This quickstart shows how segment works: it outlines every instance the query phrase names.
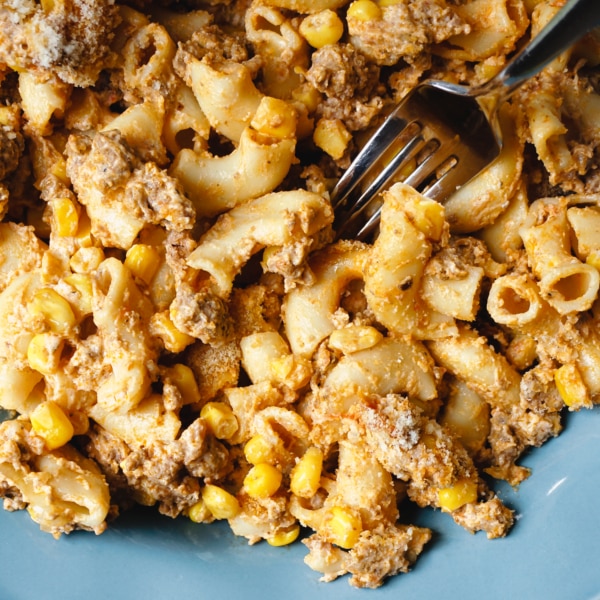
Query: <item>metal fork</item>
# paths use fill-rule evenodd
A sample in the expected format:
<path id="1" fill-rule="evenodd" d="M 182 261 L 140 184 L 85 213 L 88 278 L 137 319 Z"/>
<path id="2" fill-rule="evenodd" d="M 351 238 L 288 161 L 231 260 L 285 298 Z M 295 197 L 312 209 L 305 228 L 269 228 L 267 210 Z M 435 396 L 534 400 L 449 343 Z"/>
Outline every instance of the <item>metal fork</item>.
<path id="1" fill-rule="evenodd" d="M 497 117 L 498 108 L 524 82 L 538 73 L 558 55 L 569 48 L 585 34 L 600 24 L 600 0 L 568 0 L 564 6 L 533 40 L 525 47 L 493 78 L 481 86 L 471 87 L 435 80 L 428 80 L 414 88 L 391 113 L 358 154 L 332 191 L 331 199 L 336 216 L 337 237 L 366 240 L 373 234 L 379 221 L 380 207 L 374 202 L 378 193 L 402 170 L 416 165 L 403 180 L 428 197 L 441 202 L 490 164 L 498 155 L 502 147 L 502 139 Z"/>

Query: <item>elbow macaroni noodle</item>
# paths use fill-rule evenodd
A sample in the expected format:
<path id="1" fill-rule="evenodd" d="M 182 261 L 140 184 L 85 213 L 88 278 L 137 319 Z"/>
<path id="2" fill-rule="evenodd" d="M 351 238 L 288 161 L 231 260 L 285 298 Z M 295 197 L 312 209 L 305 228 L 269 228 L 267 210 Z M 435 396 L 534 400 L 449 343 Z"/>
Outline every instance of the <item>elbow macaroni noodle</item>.
<path id="1" fill-rule="evenodd" d="M 348 573 L 354 587 L 378 587 L 386 578 L 408 570 L 432 535 L 428 529 L 398 522 L 401 501 L 439 509 L 467 530 L 495 538 L 507 535 L 514 519 L 482 474 L 519 484 L 530 475 L 519 457 L 561 431 L 561 413 L 592 408 L 600 402 L 600 201 L 597 165 L 600 142 L 599 42 L 594 32 L 558 58 L 514 96 L 499 112 L 506 145 L 495 162 L 440 205 L 396 179 L 383 191 L 380 230 L 370 243 L 336 239 L 330 191 L 374 125 L 406 92 L 427 76 L 477 85 L 502 68 L 511 53 L 549 20 L 560 3 L 548 0 L 388 1 L 384 0 L 201 2 L 195 9 L 138 2 L 137 9 L 100 1 L 97 23 L 82 23 L 89 35 L 54 49 L 49 38 L 0 50 L 0 408 L 12 415 L 0 424 L 0 493 L 8 510 L 26 508 L 34 521 L 56 537 L 78 528 L 102 533 L 110 516 L 132 504 L 155 505 L 161 513 L 206 523 L 227 518 L 234 534 L 279 546 L 294 542 L 304 527 L 307 562 L 326 582 Z M 31 34 L 31 17 L 9 5 L 0 10 L 0 28 L 17 38 Z M 68 5 L 43 2 L 30 9 L 50 29 Z"/>

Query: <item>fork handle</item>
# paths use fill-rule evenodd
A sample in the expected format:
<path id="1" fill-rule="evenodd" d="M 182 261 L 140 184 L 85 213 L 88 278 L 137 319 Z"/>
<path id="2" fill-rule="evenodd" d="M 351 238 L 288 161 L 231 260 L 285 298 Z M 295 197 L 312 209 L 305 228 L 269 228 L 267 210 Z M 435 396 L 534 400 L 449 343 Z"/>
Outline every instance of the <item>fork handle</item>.
<path id="1" fill-rule="evenodd" d="M 584 35 L 596 27 L 600 26 L 600 0 L 568 0 L 561 9 L 527 46 L 510 61 L 506 67 L 484 86 L 486 92 L 504 88 L 504 93 L 506 97 L 525 81 L 538 73 L 557 56 L 577 42 Z"/>

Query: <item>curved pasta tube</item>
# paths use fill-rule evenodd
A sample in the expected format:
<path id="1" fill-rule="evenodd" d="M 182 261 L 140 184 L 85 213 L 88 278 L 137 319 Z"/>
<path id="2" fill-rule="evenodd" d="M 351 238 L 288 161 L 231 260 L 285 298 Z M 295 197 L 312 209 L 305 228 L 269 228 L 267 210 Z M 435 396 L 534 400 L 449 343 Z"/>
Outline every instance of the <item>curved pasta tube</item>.
<path id="1" fill-rule="evenodd" d="M 52 129 L 51 120 L 54 114 L 59 115 L 64 113 L 70 94 L 71 87 L 57 78 L 52 78 L 42 81 L 34 71 L 24 71 L 19 74 L 19 92 L 21 96 L 21 105 L 30 126 L 37 130 L 42 134 L 48 134 Z"/>
<path id="2" fill-rule="evenodd" d="M 592 402 L 598 403 L 600 399 L 600 335 L 598 335 L 598 323 L 596 319 L 593 327 L 590 327 L 583 336 L 579 345 L 575 363 L 581 375 L 583 381 L 592 398 Z"/>
<path id="3" fill-rule="evenodd" d="M 334 218 L 330 204 L 318 194 L 302 190 L 290 191 L 274 192 L 254 199 L 234 208 L 219 218 L 215 224 L 201 239 L 197 247 L 188 258 L 187 263 L 190 267 L 207 272 L 213 277 L 221 295 L 227 296 L 233 287 L 233 280 L 245 262 L 255 253 L 267 246 L 304 245 L 307 251 L 312 244 L 312 237 L 331 223 Z"/>
<path id="4" fill-rule="evenodd" d="M 478 237 L 484 241 L 493 259 L 498 262 L 507 263 L 511 254 L 522 248 L 522 240 L 518 232 L 526 217 L 529 204 L 525 183 L 521 181 L 515 193 L 510 200 L 507 209 L 503 212 L 492 222 L 479 231 Z"/>
<path id="5" fill-rule="evenodd" d="M 440 424 L 450 429 L 473 458 L 484 447 L 490 431 L 490 416 L 489 405 L 479 395 L 466 385 L 464 381 L 454 378 L 449 385 L 449 393 L 444 405 L 443 413 L 440 420 Z"/>
<path id="6" fill-rule="evenodd" d="M 105 530 L 110 501 L 108 486 L 97 465 L 91 460 L 84 457 L 72 447 L 65 446 L 57 450 L 40 456 L 36 456 L 27 464 L 4 460 L 0 462 L 0 478 L 9 485 L 18 489 L 32 519 L 40 525 L 41 529 L 59 537 L 62 532 L 77 529 L 85 529 L 94 531 L 98 534 Z M 25 427 L 25 423 L 19 420 L 6 423 L 5 428 L 15 429 Z"/>
<path id="7" fill-rule="evenodd" d="M 258 53 L 265 58 L 265 63 L 262 68 L 263 91 L 278 98 L 289 98 L 296 87 L 303 82 L 299 70 L 294 67 L 306 68 L 308 64 L 308 45 L 288 18 L 275 8 L 259 3 L 254 3 L 246 12 L 245 22 L 247 38 L 253 45 Z"/>
<path id="8" fill-rule="evenodd" d="M 426 342 L 427 348 L 437 363 L 463 381 L 493 407 L 499 407 L 507 410 L 520 403 L 520 375 L 508 362 L 504 356 L 494 351 L 485 338 L 479 335 L 474 329 L 462 324 L 458 326 L 460 335 Z"/>
<path id="9" fill-rule="evenodd" d="M 584 139 L 597 139 L 600 134 L 600 94 L 597 93 L 581 86 L 566 86 L 565 95 L 569 106 L 577 106 L 575 114 Z"/>
<path id="10" fill-rule="evenodd" d="M 445 57 L 468 61 L 482 60 L 495 55 L 504 54 L 513 49 L 516 42 L 524 34 L 529 22 L 523 3 L 510 0 L 474 0 L 469 3 L 453 6 L 453 11 L 471 26 L 471 32 L 453 36 L 448 39 L 448 44 L 438 48 L 435 51 Z"/>
<path id="11" fill-rule="evenodd" d="M 252 422 L 251 429 L 251 434 L 260 436 L 269 448 L 272 456 L 285 468 L 292 468 L 295 463 L 295 459 L 303 454 L 308 446 L 309 428 L 306 422 L 297 412 L 288 408 L 277 406 L 269 406 L 257 412 Z"/>
<path id="12" fill-rule="evenodd" d="M 161 135 L 165 113 L 164 100 L 160 96 L 155 99 L 147 100 L 140 104 L 132 105 L 106 125 L 101 131 L 104 132 L 116 129 L 121 133 L 129 145 L 134 148 L 143 160 L 151 160 L 162 166 L 167 162 L 167 154 Z"/>
<path id="13" fill-rule="evenodd" d="M 16 276 L 6 288 L 0 294 L 0 314 L 2 318 L 0 325 L 0 382 L 0 407 L 9 410 L 15 410 L 22 414 L 29 414 L 29 408 L 27 400 L 32 390 L 42 378 L 42 374 L 30 367 L 27 358 L 27 349 L 34 334 L 30 332 L 24 322 L 26 317 L 26 307 L 36 290 L 40 288 L 42 284 L 41 276 L 35 271 Z"/>
<path id="14" fill-rule="evenodd" d="M 0 360 L 0 379 L 3 383 L 0 387 L 0 407 L 6 410 L 14 410 L 21 414 L 28 415 L 33 408 L 28 401 L 31 393 L 35 387 L 42 379 L 42 374 L 26 366 L 16 369 L 12 363 L 1 357 Z"/>
<path id="15" fill-rule="evenodd" d="M 363 278 L 364 264 L 369 252 L 368 246 L 355 242 L 342 241 L 323 250 L 311 258 L 309 267 L 313 275 L 313 280 L 310 285 L 301 285 L 289 290 L 284 300 L 282 310 L 286 336 L 293 353 L 305 356 L 311 356 L 319 344 L 336 329 L 335 314 L 339 307 L 341 294 L 350 281 Z"/>
<path id="16" fill-rule="evenodd" d="M 359 511 L 364 528 L 374 527 L 382 521 L 394 523 L 398 517 L 398 512 L 396 504 L 396 494 L 394 489 L 392 476 L 383 467 L 373 454 L 361 442 L 353 443 L 343 439 L 339 444 L 338 467 L 336 471 L 336 480 L 335 493 L 329 495 L 328 500 L 331 505 L 341 505 L 353 507 Z"/>
<path id="17" fill-rule="evenodd" d="M 503 136 L 503 147 L 498 157 L 482 172 L 455 192 L 444 204 L 446 217 L 452 233 L 468 233 L 476 231 L 492 223 L 507 207 L 520 182 L 523 163 L 523 145 L 522 137 L 517 130 L 515 109 L 506 103 L 499 112 L 499 121 Z"/>
<path id="18" fill-rule="evenodd" d="M 415 213 L 426 214 L 425 210 L 433 201 L 425 198 L 412 188 L 404 184 L 395 184 L 385 193 L 381 216 L 380 233 L 365 264 L 365 296 L 378 321 L 387 328 L 398 333 L 408 333 L 415 329 L 419 321 L 415 305 L 425 265 L 432 253 L 432 242 L 425 233 L 415 222 Z M 441 237 L 442 227 L 437 227 L 433 237 Z"/>
<path id="19" fill-rule="evenodd" d="M 437 381 L 433 361 L 422 343 L 417 341 L 410 341 L 399 338 L 385 338 L 373 347 L 344 356 L 328 373 L 320 393 L 323 399 L 331 404 L 331 412 L 344 413 L 357 401 L 364 397 L 371 395 L 385 396 L 390 393 L 402 393 L 425 403 L 437 397 Z"/>
<path id="20" fill-rule="evenodd" d="M 287 174 L 295 156 L 295 139 L 279 139 L 267 137 L 247 126 L 242 134 L 237 147 L 231 154 L 221 157 L 199 154 L 189 149 L 184 149 L 176 156 L 169 173 L 179 180 L 187 194 L 193 202 L 198 216 L 215 216 L 248 200 L 271 192 L 281 183 Z"/>
<path id="21" fill-rule="evenodd" d="M 122 51 L 124 57 L 123 68 L 123 75 L 125 86 L 135 93 L 139 93 L 144 96 L 154 96 L 159 90 L 165 91 L 173 82 L 173 60 L 175 56 L 176 46 L 164 27 L 157 23 L 149 23 L 136 30 L 126 43 Z"/>
<path id="22" fill-rule="evenodd" d="M 536 3 L 531 13 L 531 37 L 534 38 L 551 20 L 561 8 L 558 3 L 545 1 Z M 567 69 L 568 64 L 573 52 L 572 47 L 561 54 L 545 67 L 545 71 L 554 71 L 558 73 L 562 72 Z"/>
<path id="23" fill-rule="evenodd" d="M 430 267 L 435 267 L 437 261 L 435 257 L 429 262 L 424 274 L 422 284 L 422 296 L 425 301 L 432 309 L 456 319 L 468 321 L 474 321 L 477 315 L 481 285 L 484 275 L 484 268 L 474 265 L 470 265 L 461 271 L 461 277 L 445 279 L 436 275 L 433 269 L 429 270 Z"/>
<path id="24" fill-rule="evenodd" d="M 358 516 L 363 529 L 370 529 L 382 524 L 392 524 L 396 522 L 398 515 L 396 495 L 392 478 L 374 455 L 361 441 L 355 443 L 342 439 L 339 443 L 338 464 L 335 481 L 322 477 L 322 488 L 329 493 L 323 503 L 317 507 L 310 506 L 297 496 L 292 496 L 290 503 L 290 511 L 303 525 L 311 527 L 324 539 L 336 539 L 331 537 L 330 522 L 333 510 L 342 506 Z"/>
<path id="25" fill-rule="evenodd" d="M 166 108 L 163 125 L 162 136 L 166 148 L 175 156 L 185 148 L 201 146 L 205 147 L 210 134 L 210 124 L 201 109 L 191 89 L 182 82 L 174 91 Z"/>
<path id="26" fill-rule="evenodd" d="M 308 359 L 293 355 L 283 337 L 277 331 L 263 331 L 244 336 L 240 341 L 240 347 L 242 354 L 242 364 L 251 381 L 255 383 L 263 381 L 268 381 L 274 384 L 282 384 L 289 388 L 296 390 L 307 384 L 312 372 Z"/>
<path id="27" fill-rule="evenodd" d="M 209 61 L 191 58 L 186 67 L 186 73 L 190 85 L 202 110 L 206 116 L 211 126 L 218 132 L 234 142 L 239 142 L 243 132 L 250 123 L 255 112 L 259 105 L 263 95 L 255 86 L 249 69 L 244 65 L 230 61 L 212 65 Z"/>
<path id="28" fill-rule="evenodd" d="M 181 428 L 181 423 L 176 413 L 172 410 L 166 410 L 163 399 L 160 394 L 150 394 L 125 412 L 106 407 L 106 403 L 99 400 L 89 411 L 89 415 L 106 430 L 132 447 L 137 447 L 147 445 L 155 441 L 161 441 L 166 442 L 175 440 Z"/>
<path id="29" fill-rule="evenodd" d="M 597 269 L 578 260 L 570 251 L 570 233 L 566 211 L 568 202 L 566 198 L 537 200 L 530 206 L 527 218 L 520 230 L 532 271 L 539 281 L 539 287 L 543 298 L 561 314 L 566 314 L 588 310 L 596 299 L 600 285 L 600 275 Z"/>
<path id="30" fill-rule="evenodd" d="M 139 291 L 126 267 L 117 258 L 108 258 L 99 266 L 93 285 L 93 319 L 102 338 L 105 360 L 110 368 L 110 373 L 101 382 L 97 390 L 97 406 L 108 412 L 114 411 L 117 416 L 127 413 L 139 404 L 149 391 L 151 382 L 148 366 L 153 354 L 146 338 L 146 334 L 139 324 L 140 315 L 148 316 L 152 311 L 152 305 Z"/>
<path id="31" fill-rule="evenodd" d="M 39 457 L 36 462 L 36 466 L 42 473 L 50 475 L 52 481 L 53 495 L 58 498 L 53 501 L 53 508 L 57 509 L 56 504 L 65 506 L 60 512 L 63 519 L 71 518 L 78 528 L 87 529 L 100 532 L 104 529 L 104 524 L 109 508 L 109 492 L 108 487 L 100 470 L 93 461 L 83 457 L 73 448 L 66 446 L 52 453 Z M 36 509 L 29 504 L 29 512 L 35 520 Z M 57 526 L 53 519 L 52 527 Z"/>
<path id="32" fill-rule="evenodd" d="M 529 323 L 536 321 L 543 306 L 536 283 L 525 274 L 508 274 L 495 279 L 489 291 L 487 303 L 487 309 L 493 320 L 497 323 L 518 329 Z"/>
<path id="33" fill-rule="evenodd" d="M 570 206 L 567 210 L 567 219 L 569 223 L 572 234 L 572 243 L 573 249 L 577 257 L 582 261 L 595 261 L 600 255 L 600 209 L 599 202 L 600 198 L 589 198 L 593 202 L 588 205 L 579 205 L 579 201 L 575 206 Z M 574 199 L 570 198 L 570 204 Z"/>
<path id="34" fill-rule="evenodd" d="M 212 17 L 209 12 L 202 10 L 193 10 L 181 13 L 157 6 L 152 6 L 152 17 L 162 25 L 166 29 L 170 36 L 176 43 L 188 41 L 192 36 L 194 32 L 211 23 Z"/>
<path id="35" fill-rule="evenodd" d="M 571 175 L 578 173 L 578 165 L 570 151 L 567 141 L 568 129 L 562 120 L 561 96 L 556 87 L 556 83 L 553 82 L 538 90 L 527 99 L 526 112 L 530 134 L 537 153 L 548 172 L 551 184 L 567 183 Z"/>
<path id="36" fill-rule="evenodd" d="M 238 429 L 229 440 L 230 443 L 235 444 L 245 443 L 252 436 L 254 419 L 259 412 L 267 407 L 280 405 L 284 403 L 283 394 L 278 387 L 274 386 L 271 382 L 264 380 L 258 383 L 240 387 L 228 387 L 223 392 L 225 398 L 231 407 L 239 425 Z"/>

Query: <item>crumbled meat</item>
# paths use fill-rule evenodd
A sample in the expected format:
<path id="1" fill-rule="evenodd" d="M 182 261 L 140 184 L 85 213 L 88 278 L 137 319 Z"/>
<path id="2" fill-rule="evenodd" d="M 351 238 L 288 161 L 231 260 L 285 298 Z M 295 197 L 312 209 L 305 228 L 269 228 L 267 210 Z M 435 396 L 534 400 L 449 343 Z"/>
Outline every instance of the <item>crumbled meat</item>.
<path id="1" fill-rule="evenodd" d="M 394 526 L 380 527 L 364 532 L 357 543 L 348 554 L 346 565 L 347 571 L 352 575 L 350 583 L 360 588 L 378 588 L 387 578 L 403 572 L 407 572 L 415 561 L 425 545 L 432 537 L 429 529 L 399 524 Z"/>
<path id="2" fill-rule="evenodd" d="M 392 66 L 402 60 L 410 62 L 431 44 L 440 43 L 457 34 L 469 33 L 470 27 L 446 4 L 445 0 L 413 0 L 409 2 L 400 2 L 382 7 L 382 18 L 365 20 L 348 15 L 348 27 L 352 43 L 378 65 Z"/>
<path id="3" fill-rule="evenodd" d="M 514 520 L 512 511 L 502 504 L 499 498 L 495 497 L 486 502 L 477 504 L 472 503 L 468 503 L 452 512 L 452 516 L 456 523 L 462 526 L 468 531 L 472 533 L 479 531 L 484 531 L 489 539 L 504 537 L 513 524 Z"/>
<path id="4" fill-rule="evenodd" d="M 484 497 L 488 492 L 465 448 L 434 420 L 427 417 L 406 398 L 391 394 L 382 399 L 371 399 L 375 404 L 364 403 L 354 405 L 350 413 L 360 424 L 360 434 L 369 448 L 387 470 L 408 483 L 408 497 L 421 506 L 438 506 L 438 490 L 453 486 L 459 480 L 471 480 L 478 483 L 479 495 Z M 482 512 L 490 514 L 487 501 L 473 502 L 472 514 L 478 516 L 468 521 L 463 518 L 468 528 L 475 528 L 484 523 L 487 531 L 499 535 L 505 535 L 512 524 L 512 518 L 508 518 L 510 511 L 501 512 L 501 521 L 487 521 L 479 516 Z"/>
<path id="5" fill-rule="evenodd" d="M 227 304 L 222 298 L 207 287 L 200 287 L 197 291 L 188 285 L 183 284 L 177 288 L 176 296 L 171 305 L 170 310 L 171 319 L 178 329 L 206 343 L 221 343 L 228 340 L 232 333 L 232 322 L 228 310 Z"/>
<path id="6" fill-rule="evenodd" d="M 184 230 L 193 227 L 195 216 L 193 206 L 180 189 L 179 184 L 153 162 L 142 163 L 131 148 L 127 144 L 118 131 L 114 130 L 104 133 L 98 133 L 91 139 L 84 135 L 72 135 L 67 142 L 67 171 L 79 200 L 86 208 L 92 224 L 92 233 L 106 246 L 128 249 L 142 229 L 149 224 L 161 225 L 169 230 Z"/>
<path id="7" fill-rule="evenodd" d="M 11 127 L 1 126 L 0 129 L 0 181 L 5 179 L 6 177 L 17 169 L 20 159 L 24 149 L 24 140 L 22 134 L 18 131 L 14 131 Z"/>
<path id="8" fill-rule="evenodd" d="M 208 401 L 215 397 L 221 390 L 237 385 L 240 373 L 240 367 L 241 353 L 237 341 L 231 341 L 220 344 L 205 344 L 199 341 L 194 343 L 186 349 L 185 361 L 194 372 L 198 384 L 201 401 Z"/>
<path id="9" fill-rule="evenodd" d="M 65 82 L 81 86 L 93 84 L 110 53 L 109 45 L 119 20 L 118 9 L 113 0 L 71 0 L 42 5 L 32 0 L 9 0 L 0 6 L 0 62 L 18 71 L 33 70 L 52 70 Z"/>
<path id="10" fill-rule="evenodd" d="M 217 479 L 225 476 L 230 468 L 228 452 L 224 446 L 208 433 L 205 423 L 200 419 L 196 419 L 182 433 L 178 439 L 170 442 L 155 441 L 139 447 L 129 446 L 117 437 L 98 427 L 90 431 L 87 451 L 101 466 L 111 486 L 111 490 L 117 500 L 134 497 L 137 502 L 148 505 L 158 503 L 160 512 L 174 518 L 199 501 L 201 480 L 205 478 Z"/>
<path id="11" fill-rule="evenodd" d="M 339 44 L 324 46 L 313 53 L 310 67 L 306 73 L 306 80 L 326 97 L 317 109 L 317 115 L 325 118 L 342 120 L 350 131 L 365 129 L 384 105 L 379 95 L 382 93 L 379 68 L 367 60 L 365 56 L 351 44 L 337 43 Z"/>
<path id="12" fill-rule="evenodd" d="M 277 331 L 281 324 L 281 298 L 276 291 L 264 285 L 257 284 L 244 288 L 237 288 L 233 290 L 230 302 L 230 311 L 235 325 L 234 327 L 236 335 L 239 339 L 256 332 L 272 330 Z"/>

